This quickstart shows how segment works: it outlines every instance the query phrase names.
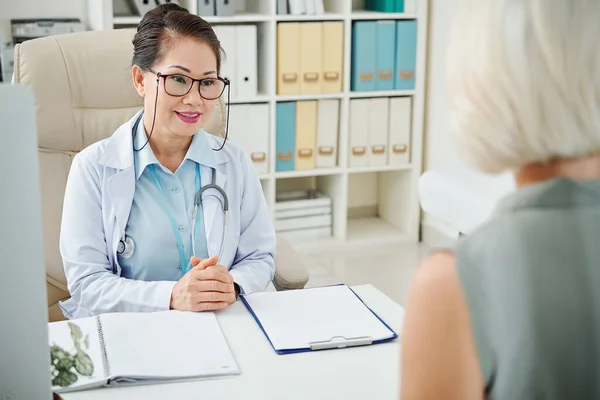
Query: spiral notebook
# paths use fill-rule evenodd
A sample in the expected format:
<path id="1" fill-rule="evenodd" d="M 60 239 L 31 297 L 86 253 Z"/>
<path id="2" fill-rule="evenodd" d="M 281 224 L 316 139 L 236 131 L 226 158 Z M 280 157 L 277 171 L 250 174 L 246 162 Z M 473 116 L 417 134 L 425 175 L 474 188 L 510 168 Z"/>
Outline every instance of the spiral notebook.
<path id="1" fill-rule="evenodd" d="M 151 313 L 117 313 L 48 324 L 53 391 L 60 393 L 109 386 L 145 384 L 218 377 L 239 374 L 239 369 L 214 313 L 197 313 L 174 311 Z"/>
<path id="2" fill-rule="evenodd" d="M 352 289 L 345 285 L 331 286 L 291 291 L 254 293 L 249 295 L 242 295 L 241 298 L 277 354 L 285 354 L 377 344 L 395 340 L 398 336 L 376 313 L 372 311 Z"/>

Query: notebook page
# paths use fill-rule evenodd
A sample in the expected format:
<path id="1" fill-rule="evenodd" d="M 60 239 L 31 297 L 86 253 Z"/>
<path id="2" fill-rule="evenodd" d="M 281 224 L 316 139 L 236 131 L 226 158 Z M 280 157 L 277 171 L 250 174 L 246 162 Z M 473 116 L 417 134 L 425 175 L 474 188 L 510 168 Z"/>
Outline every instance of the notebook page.
<path id="1" fill-rule="evenodd" d="M 105 336 L 107 357 L 109 361 L 111 377 L 118 377 L 162 380 L 224 375 L 239 373 L 237 365 L 216 318 L 213 313 L 198 313 L 174 311 L 151 313 L 118 313 L 101 315 L 101 319 Z"/>
<path id="2" fill-rule="evenodd" d="M 327 341 L 337 336 L 342 336 L 346 338 L 371 337 L 373 341 L 390 338 L 394 335 L 362 302 L 346 285 L 319 288 L 280 292 L 255 293 L 244 297 L 257 317 L 276 350 L 284 350 L 309 348 L 311 342 Z"/>
<path id="3" fill-rule="evenodd" d="M 62 393 L 69 391 L 83 389 L 87 387 L 99 386 L 106 382 L 102 352 L 96 317 L 91 317 L 68 321 L 53 322 L 48 324 L 48 330 L 51 359 L 50 374 L 51 372 L 53 390 Z"/>

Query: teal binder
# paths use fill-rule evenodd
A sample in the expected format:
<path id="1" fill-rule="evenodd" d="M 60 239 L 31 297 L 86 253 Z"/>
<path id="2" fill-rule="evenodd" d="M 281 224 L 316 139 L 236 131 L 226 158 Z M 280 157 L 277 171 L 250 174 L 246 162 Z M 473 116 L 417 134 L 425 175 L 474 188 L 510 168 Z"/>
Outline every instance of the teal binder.
<path id="1" fill-rule="evenodd" d="M 375 90 L 376 60 L 377 55 L 376 46 L 376 41 L 377 21 L 361 21 L 354 23 L 352 31 L 351 72 L 351 91 L 371 91 Z"/>
<path id="2" fill-rule="evenodd" d="M 417 39 L 417 21 L 413 20 L 402 20 L 396 22 L 396 37 L 395 90 L 415 90 L 416 61 Z"/>
<path id="3" fill-rule="evenodd" d="M 395 12 L 397 0 L 379 0 L 380 4 L 380 8 L 378 11 L 386 13 L 390 13 Z"/>
<path id="4" fill-rule="evenodd" d="M 394 7 L 394 12 L 400 13 L 404 13 L 404 0 L 395 0 Z"/>
<path id="5" fill-rule="evenodd" d="M 296 102 L 281 102 L 276 104 L 276 171 L 293 171 L 295 168 L 295 149 L 296 109 Z"/>
<path id="6" fill-rule="evenodd" d="M 377 21 L 377 28 L 376 51 L 377 52 L 376 67 L 375 90 L 394 90 L 395 53 L 396 49 L 395 43 L 396 37 L 396 25 L 394 21 Z"/>

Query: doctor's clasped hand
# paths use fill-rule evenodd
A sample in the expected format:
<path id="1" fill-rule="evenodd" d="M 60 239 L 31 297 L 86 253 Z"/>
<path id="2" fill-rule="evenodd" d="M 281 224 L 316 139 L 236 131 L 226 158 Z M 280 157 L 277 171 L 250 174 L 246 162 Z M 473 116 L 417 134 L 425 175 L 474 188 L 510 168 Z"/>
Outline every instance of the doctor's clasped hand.
<path id="1" fill-rule="evenodd" d="M 212 257 L 204 260 L 193 256 L 191 260 L 192 268 L 177 282 L 172 291 L 170 308 L 175 310 L 186 311 L 214 311 L 223 309 L 236 301 L 237 295 L 234 283 L 234 279 L 224 266 L 217 265 L 218 259 L 216 255 Z"/>

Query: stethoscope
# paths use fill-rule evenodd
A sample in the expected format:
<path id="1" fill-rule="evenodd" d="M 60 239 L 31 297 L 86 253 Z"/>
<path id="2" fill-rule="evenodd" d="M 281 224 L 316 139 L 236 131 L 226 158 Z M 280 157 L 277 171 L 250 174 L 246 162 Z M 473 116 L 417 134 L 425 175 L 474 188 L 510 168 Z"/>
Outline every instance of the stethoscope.
<path id="1" fill-rule="evenodd" d="M 202 205 L 204 192 L 208 190 L 213 189 L 221 194 L 222 199 L 213 194 L 207 194 L 216 198 L 221 204 L 223 212 L 223 227 L 220 247 L 218 254 L 219 260 L 221 260 L 224 246 L 225 236 L 228 224 L 228 214 L 229 206 L 228 197 L 225 191 L 216 182 L 216 169 L 212 167 L 211 179 L 211 183 L 200 187 L 200 166 L 196 163 L 196 192 L 192 217 L 193 228 L 192 239 L 192 255 L 196 257 L 196 241 L 197 219 L 198 211 Z M 181 238 L 173 216 L 166 200 L 164 206 L 171 222 L 176 239 L 180 258 L 181 269 L 185 272 L 190 268 L 189 262 L 185 262 L 186 259 Z M 135 251 L 135 243 L 130 236 L 126 235 L 118 242 L 117 254 L 124 258 L 130 258 Z M 149 168 L 155 183 L 164 201 L 164 194 L 153 165 L 149 166 Z M 135 122 L 132 129 L 132 134 L 135 135 L 143 115 L 143 112 Z"/>

